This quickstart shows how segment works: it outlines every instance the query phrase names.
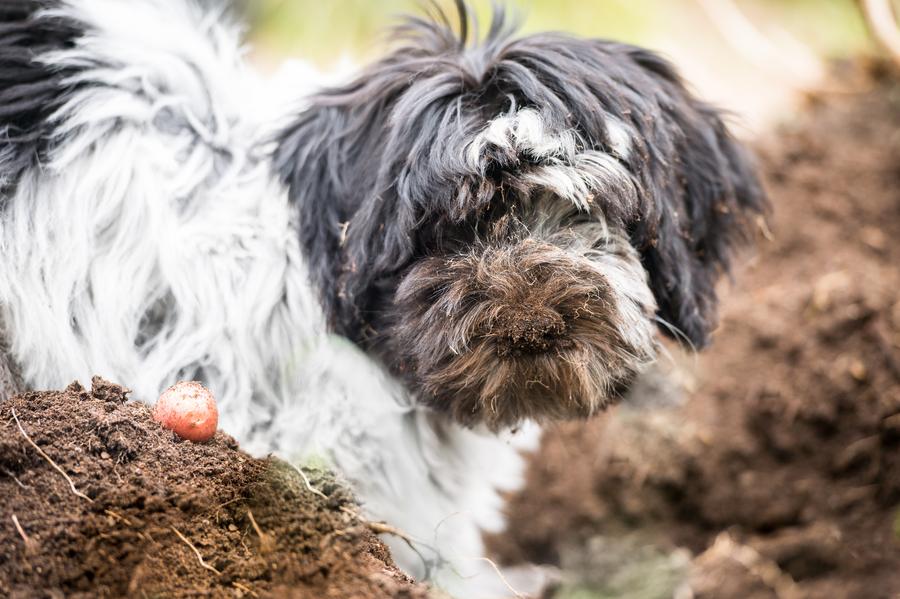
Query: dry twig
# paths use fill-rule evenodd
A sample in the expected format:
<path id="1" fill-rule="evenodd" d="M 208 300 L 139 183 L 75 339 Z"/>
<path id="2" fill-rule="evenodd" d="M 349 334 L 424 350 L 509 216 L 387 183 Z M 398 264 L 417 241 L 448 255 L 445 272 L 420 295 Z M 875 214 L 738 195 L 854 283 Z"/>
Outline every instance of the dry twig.
<path id="1" fill-rule="evenodd" d="M 418 542 L 407 534 L 400 530 L 383 522 L 366 522 L 369 529 L 375 534 L 387 534 L 398 537 L 411 546 L 413 543 Z"/>
<path id="2" fill-rule="evenodd" d="M 248 509 L 247 514 L 252 526 L 259 537 L 262 538 L 264 535 L 257 523 L 253 515 L 251 510 Z"/>
<path id="3" fill-rule="evenodd" d="M 461 556 L 461 559 L 464 559 L 476 561 L 483 561 L 488 563 L 494 571 L 502 583 L 512 594 L 517 599 L 527 599 L 526 596 L 512 586 L 503 574 L 500 568 L 494 561 L 487 557 L 469 557 Z M 464 576 L 454 568 L 453 568 L 457 575 L 463 578 L 472 578 L 478 574 L 474 574 L 470 576 Z"/>
<path id="4" fill-rule="evenodd" d="M 494 561 L 486 557 L 476 557 L 471 559 L 487 562 L 493 569 L 501 581 L 517 599 L 526 599 L 525 595 L 516 590 L 508 581 L 503 574 L 501 570 Z"/>
<path id="5" fill-rule="evenodd" d="M 233 586 L 241 591 L 254 597 L 258 597 L 258 594 L 248 587 L 247 586 L 237 582 L 232 582 Z"/>
<path id="6" fill-rule="evenodd" d="M 257 523 L 253 515 L 251 510 L 247 509 L 247 513 L 251 524 L 259 538 L 260 542 L 260 552 L 264 554 L 272 552 L 275 548 L 275 541 L 274 536 L 263 532 Z"/>
<path id="7" fill-rule="evenodd" d="M 766 240 L 770 242 L 775 241 L 775 237 L 770 228 L 767 219 L 763 216 L 757 216 L 756 220 L 758 229 Z"/>
<path id="8" fill-rule="evenodd" d="M 9 471 L 5 469 L 0 469 L 0 472 L 3 472 L 7 476 L 13 479 L 17 484 L 20 488 L 25 489 L 31 488 L 23 483 L 14 475 Z"/>
<path id="9" fill-rule="evenodd" d="M 11 518 L 14 525 L 16 529 L 22 538 L 25 545 L 27 551 L 33 549 L 36 543 L 32 539 L 28 537 L 20 523 L 16 515 L 17 514 L 12 514 Z"/>
<path id="10" fill-rule="evenodd" d="M 178 529 L 173 526 L 170 527 L 183 542 L 189 546 L 196 556 L 199 562 L 202 567 L 219 575 L 222 573 L 214 567 L 206 563 L 199 551 Z"/>
<path id="11" fill-rule="evenodd" d="M 432 568 L 432 564 L 422 553 L 416 545 L 421 545 L 434 553 L 440 560 L 440 555 L 437 549 L 422 542 L 414 539 L 402 531 L 383 522 L 376 522 L 364 521 L 371 532 L 377 535 L 384 534 L 395 536 L 403 541 L 419 558 L 424 566 L 425 578 L 429 578 Z M 347 513 L 351 513 L 355 518 L 359 515 L 346 510 Z"/>
<path id="12" fill-rule="evenodd" d="M 302 478 L 308 490 L 326 500 L 329 498 L 323 493 L 312 486 L 308 478 L 301 468 L 290 462 L 290 466 L 296 470 Z"/>
<path id="13" fill-rule="evenodd" d="M 74 483 L 67 473 L 42 450 L 28 435 L 22 426 L 17 416 L 14 408 L 11 408 L 12 415 L 21 433 L 28 443 L 55 469 L 65 478 L 74 494 L 90 502 L 94 502 L 91 498 L 77 490 Z"/>
<path id="14" fill-rule="evenodd" d="M 103 511 L 116 520 L 122 522 L 127 526 L 131 526 L 133 524 L 127 518 L 111 510 L 107 509 Z"/>

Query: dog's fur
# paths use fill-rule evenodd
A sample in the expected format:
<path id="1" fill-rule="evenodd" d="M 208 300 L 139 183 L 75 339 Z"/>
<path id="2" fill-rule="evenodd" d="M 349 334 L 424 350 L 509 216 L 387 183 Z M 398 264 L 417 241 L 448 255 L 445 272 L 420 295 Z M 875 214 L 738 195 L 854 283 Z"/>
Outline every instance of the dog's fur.
<path id="1" fill-rule="evenodd" d="M 237 32 L 219 13 L 185 0 L 11 0 L 0 9 L 0 319 L 28 386 L 56 388 L 96 373 L 127 384 L 146 402 L 178 379 L 199 379 L 219 398 L 223 427 L 253 451 L 278 451 L 290 459 L 319 454 L 349 478 L 371 516 L 385 519 L 421 541 L 421 552 L 451 560 L 432 572 L 437 583 L 467 598 L 504 587 L 481 556 L 480 531 L 502 528 L 500 492 L 520 484 L 520 448 L 533 446 L 537 429 L 529 422 L 590 415 L 616 399 L 655 354 L 657 322 L 701 347 L 715 324 L 715 283 L 764 198 L 744 152 L 729 136 L 717 112 L 691 97 L 667 62 L 646 51 L 614 43 L 545 35 L 514 40 L 499 14 L 484 42 L 466 40 L 466 10 L 460 37 L 445 19 L 410 21 L 401 31 L 408 42 L 346 84 L 294 105 L 315 82 L 292 77 L 286 97 L 254 78 L 243 66 Z M 422 562 L 402 544 L 393 543 L 400 563 L 421 576 Z"/>

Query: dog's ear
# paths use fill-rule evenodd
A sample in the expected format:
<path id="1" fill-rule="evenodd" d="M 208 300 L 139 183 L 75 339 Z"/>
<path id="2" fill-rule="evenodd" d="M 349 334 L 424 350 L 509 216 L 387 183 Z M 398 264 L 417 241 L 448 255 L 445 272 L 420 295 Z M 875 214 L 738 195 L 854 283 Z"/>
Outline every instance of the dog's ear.
<path id="1" fill-rule="evenodd" d="M 296 206 L 300 241 L 306 257 L 311 279 L 321 292 L 321 299 L 329 319 L 333 319 L 336 308 L 337 296 L 329 291 L 335 289 L 339 272 L 342 223 L 347 221 L 348 172 L 342 168 L 350 141 L 341 136 L 345 110 L 336 106 L 308 108 L 286 129 L 280 133 L 275 158 L 276 172 L 288 189 L 291 202 Z"/>
<path id="2" fill-rule="evenodd" d="M 643 258 L 658 305 L 663 331 L 700 349 L 708 343 L 710 334 L 717 324 L 717 299 L 715 287 L 720 275 L 727 273 L 734 248 L 751 237 L 761 215 L 767 211 L 767 199 L 756 173 L 753 157 L 730 133 L 717 110 L 693 97 L 685 88 L 674 68 L 665 60 L 649 51 L 634 48 L 630 54 L 635 63 L 656 80 L 662 92 L 660 121 L 657 134 L 647 139 L 650 168 L 657 173 L 648 180 L 656 219 L 649 219 L 656 227 L 641 239 Z"/>
<path id="3" fill-rule="evenodd" d="M 434 22 L 411 18 L 393 30 L 401 45 L 383 58 L 371 64 L 346 85 L 329 88 L 310 98 L 306 109 L 278 135 L 275 165 L 279 177 L 289 188 L 290 200 L 297 206 L 301 241 L 314 285 L 318 286 L 329 322 L 336 331 L 357 342 L 371 327 L 370 306 L 378 306 L 385 295 L 392 295 L 398 272 L 405 267 L 413 252 L 415 229 L 421 218 L 415 198 L 430 197 L 421 187 L 433 181 L 419 172 L 418 164 L 429 159 L 428 149 L 437 146 L 426 134 L 434 124 L 432 104 L 465 85 L 459 73 L 435 68 L 443 65 L 439 57 L 449 52 L 458 52 L 461 42 L 441 20 Z M 468 14 L 460 3 L 462 22 Z"/>
<path id="4" fill-rule="evenodd" d="M 46 53 L 69 48 L 83 32 L 77 23 L 48 11 L 58 4 L 47 0 L 6 0 L 0 4 L 0 208 L 4 197 L 10 195 L 25 171 L 39 164 L 46 155 L 52 140 L 53 125 L 52 116 L 65 102 L 78 85 L 71 80 L 76 73 L 73 66 L 53 66 L 42 59 Z"/>
<path id="5" fill-rule="evenodd" d="M 392 33 L 399 46 L 367 67 L 346 85 L 328 89 L 311 98 L 306 109 L 279 135 L 275 166 L 282 181 L 289 186 L 290 200 L 297 206 L 301 241 L 314 283 L 319 289 L 328 319 L 335 331 L 357 342 L 377 332 L 374 323 L 383 312 L 384 299 L 393 295 L 399 275 L 407 267 L 417 245 L 417 231 L 435 206 L 450 202 L 455 193 L 446 175 L 434 166 L 444 159 L 450 120 L 443 120 L 446 101 L 475 83 L 466 69 L 454 66 L 453 57 L 461 53 L 467 37 L 470 9 L 462 0 L 456 4 L 460 22 L 460 34 L 453 31 L 449 18 L 434 4 L 434 20 L 410 17 L 396 26 Z M 436 129 L 444 132 L 437 139 L 429 133 Z M 451 133 L 461 135 L 461 128 Z"/>
<path id="6" fill-rule="evenodd" d="M 403 226 L 390 205 L 395 193 L 380 182 L 389 178 L 381 170 L 386 140 L 390 92 L 380 89 L 376 91 L 365 89 L 366 77 L 349 86 L 325 91 L 312 99 L 309 106 L 279 136 L 274 165 L 281 179 L 288 187 L 291 201 L 296 206 L 300 239 L 313 283 L 317 285 L 330 325 L 339 333 L 357 341 L 366 323 L 366 316 L 361 313 L 370 298 L 360 296 L 367 293 L 377 293 L 377 285 L 372 282 L 409 252 L 410 236 L 398 231 Z"/>

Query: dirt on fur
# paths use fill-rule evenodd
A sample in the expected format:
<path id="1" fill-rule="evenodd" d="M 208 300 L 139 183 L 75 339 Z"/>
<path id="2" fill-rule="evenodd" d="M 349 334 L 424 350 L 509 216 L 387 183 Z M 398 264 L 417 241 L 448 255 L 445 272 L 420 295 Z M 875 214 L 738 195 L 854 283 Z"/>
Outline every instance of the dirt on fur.
<path id="1" fill-rule="evenodd" d="M 311 487 L 293 467 L 276 459 L 255 459 L 241 451 L 232 438 L 220 432 L 208 443 L 184 442 L 155 422 L 145 404 L 127 402 L 124 388 L 96 379 L 90 392 L 75 383 L 63 392 L 26 393 L 0 404 L 0 597 L 290 597 L 298 599 L 347 598 L 425 598 L 425 590 L 408 579 L 394 565 L 387 550 L 358 515 L 353 497 L 323 471 L 307 471 Z"/>
<path id="2" fill-rule="evenodd" d="M 509 564 L 529 560 L 560 566 L 563 578 L 550 597 L 636 597 L 881 599 L 900 595 L 900 250 L 900 77 L 881 64 L 864 69 L 843 67 L 833 83 L 842 90 L 811 95 L 804 113 L 759 145 L 762 164 L 775 212 L 755 257 L 735 275 L 735 284 L 723 287 L 722 321 L 713 346 L 695 361 L 677 354 L 664 384 L 646 392 L 660 397 L 640 400 L 652 406 L 621 407 L 587 424 L 562 426 L 549 433 L 530 467 L 527 487 L 511 499 L 509 534 L 492 540 L 493 550 Z"/>

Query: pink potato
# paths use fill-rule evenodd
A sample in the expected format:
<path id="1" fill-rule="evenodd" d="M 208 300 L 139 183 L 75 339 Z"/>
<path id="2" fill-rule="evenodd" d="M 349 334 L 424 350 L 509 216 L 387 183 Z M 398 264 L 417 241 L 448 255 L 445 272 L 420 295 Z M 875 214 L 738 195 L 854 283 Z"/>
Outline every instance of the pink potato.
<path id="1" fill-rule="evenodd" d="M 154 418 L 164 427 L 171 430 L 181 437 L 194 442 L 206 441 L 213 437 L 217 428 L 218 414 L 215 398 L 210 391 L 197 382 L 179 382 L 161 393 L 154 409 Z"/>

